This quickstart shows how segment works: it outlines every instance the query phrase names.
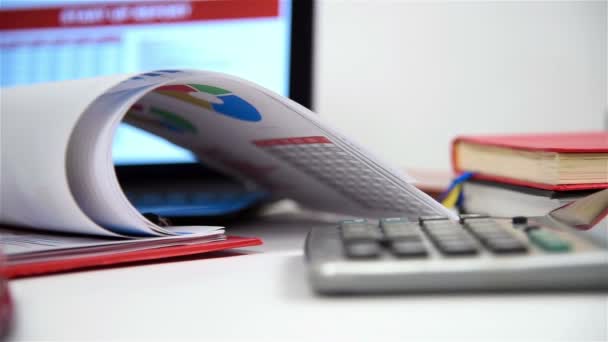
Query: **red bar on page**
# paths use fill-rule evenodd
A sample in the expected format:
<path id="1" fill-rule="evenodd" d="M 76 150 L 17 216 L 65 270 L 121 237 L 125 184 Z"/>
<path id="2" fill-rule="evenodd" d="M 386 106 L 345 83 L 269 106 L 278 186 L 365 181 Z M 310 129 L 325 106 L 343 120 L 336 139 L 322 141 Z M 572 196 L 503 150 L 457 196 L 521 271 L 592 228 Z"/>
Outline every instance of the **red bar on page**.
<path id="1" fill-rule="evenodd" d="M 278 17 L 279 11 L 279 0 L 213 0 L 209 1 L 160 1 L 130 2 L 72 5 L 57 7 L 0 10 L 0 30 L 47 28 L 87 27 L 99 26 L 189 22 L 211 20 L 247 18 Z"/>

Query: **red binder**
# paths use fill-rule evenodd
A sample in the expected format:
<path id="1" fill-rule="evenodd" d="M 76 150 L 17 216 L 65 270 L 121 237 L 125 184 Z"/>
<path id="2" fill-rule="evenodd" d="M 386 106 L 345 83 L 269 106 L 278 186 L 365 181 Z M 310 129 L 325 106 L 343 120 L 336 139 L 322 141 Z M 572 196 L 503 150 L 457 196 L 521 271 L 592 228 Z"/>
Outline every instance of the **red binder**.
<path id="1" fill-rule="evenodd" d="M 122 252 L 119 251 L 106 254 L 87 255 L 57 259 L 30 262 L 11 265 L 10 262 L 4 264 L 1 269 L 2 275 L 7 278 L 16 278 L 74 270 L 127 263 L 132 262 L 150 260 L 212 252 L 241 247 L 253 246 L 263 244 L 259 238 L 253 238 L 233 236 L 229 236 L 224 240 L 201 243 L 202 244 L 170 246 L 142 250 Z"/>
<path id="2" fill-rule="evenodd" d="M 463 169 L 459 164 L 457 147 L 459 143 L 464 142 L 484 146 L 490 146 L 522 151 L 568 153 L 572 154 L 581 153 L 608 153 L 608 132 L 580 132 L 576 133 L 554 133 L 532 134 L 502 135 L 483 135 L 461 136 L 452 141 L 452 165 L 455 172 L 472 171 Z M 474 178 L 491 181 L 550 190 L 561 191 L 593 189 L 601 189 L 608 188 L 608 182 L 577 184 L 547 184 L 523 180 L 502 175 L 495 175 L 484 173 L 476 173 Z"/>

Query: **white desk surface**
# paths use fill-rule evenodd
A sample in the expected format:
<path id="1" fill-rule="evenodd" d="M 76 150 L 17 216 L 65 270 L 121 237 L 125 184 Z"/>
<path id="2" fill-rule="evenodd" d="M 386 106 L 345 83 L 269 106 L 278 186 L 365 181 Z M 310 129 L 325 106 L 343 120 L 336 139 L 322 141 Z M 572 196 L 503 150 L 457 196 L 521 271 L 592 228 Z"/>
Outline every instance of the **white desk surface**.
<path id="1" fill-rule="evenodd" d="M 258 340 L 395 340 L 404 341 L 408 338 L 481 339 L 606 340 L 608 336 L 608 293 L 506 293 L 401 295 L 356 297 L 320 297 L 311 292 L 306 279 L 302 249 L 305 235 L 311 225 L 323 223 L 284 215 L 230 229 L 230 234 L 260 236 L 267 242 L 264 246 L 245 249 L 250 254 L 209 258 L 198 257 L 175 261 L 31 278 L 11 281 L 10 286 L 16 307 L 15 326 L 8 340 L 80 340 L 136 339 Z"/>

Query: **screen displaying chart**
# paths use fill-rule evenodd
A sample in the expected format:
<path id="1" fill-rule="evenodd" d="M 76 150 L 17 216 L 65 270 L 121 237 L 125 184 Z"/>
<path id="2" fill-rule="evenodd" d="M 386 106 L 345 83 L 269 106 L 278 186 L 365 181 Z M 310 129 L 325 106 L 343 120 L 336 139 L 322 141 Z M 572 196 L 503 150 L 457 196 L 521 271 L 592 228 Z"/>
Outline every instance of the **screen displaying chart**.
<path id="1" fill-rule="evenodd" d="M 200 69 L 228 73 L 253 81 L 283 95 L 288 95 L 290 58 L 291 6 L 289 1 L 267 0 L 157 1 L 54 1 L 2 0 L 0 4 L 0 85 L 4 87 L 115 74 L 168 69 Z M 116 135 L 113 151 L 115 164 L 147 164 L 188 162 L 196 160 L 191 153 L 160 138 L 127 125 L 121 125 Z"/>

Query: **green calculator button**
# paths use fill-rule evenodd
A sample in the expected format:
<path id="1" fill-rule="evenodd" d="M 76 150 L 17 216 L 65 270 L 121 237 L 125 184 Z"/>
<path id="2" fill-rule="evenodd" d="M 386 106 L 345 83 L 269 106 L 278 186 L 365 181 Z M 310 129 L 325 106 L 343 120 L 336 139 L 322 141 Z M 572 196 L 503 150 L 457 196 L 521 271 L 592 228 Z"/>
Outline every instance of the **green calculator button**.
<path id="1" fill-rule="evenodd" d="M 546 230 L 540 229 L 529 230 L 528 235 L 529 239 L 536 245 L 544 250 L 551 252 L 565 252 L 571 250 L 571 244 L 568 242 L 562 239 L 557 235 L 553 233 Z"/>

